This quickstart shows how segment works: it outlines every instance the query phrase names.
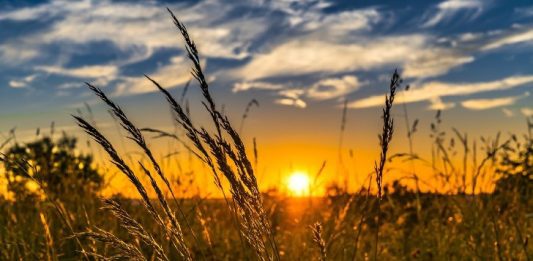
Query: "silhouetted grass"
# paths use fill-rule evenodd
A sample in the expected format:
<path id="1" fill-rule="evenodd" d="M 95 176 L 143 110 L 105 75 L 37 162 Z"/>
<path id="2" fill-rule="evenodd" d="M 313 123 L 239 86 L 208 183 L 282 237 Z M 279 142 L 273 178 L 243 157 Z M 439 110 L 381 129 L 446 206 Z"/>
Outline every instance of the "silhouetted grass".
<path id="1" fill-rule="evenodd" d="M 276 191 L 261 192 L 256 174 L 259 149 L 253 139 L 253 165 L 241 135 L 244 122 L 248 117 L 250 108 L 258 103 L 254 99 L 248 104 L 242 116 L 239 131 L 235 130 L 229 119 L 217 105 L 203 71 L 199 53 L 185 26 L 168 10 L 175 25 L 184 40 L 188 58 L 192 64 L 192 76 L 200 88 L 203 108 L 209 115 L 209 127 L 198 126 L 191 117 L 184 97 L 191 83 L 187 84 L 178 100 L 155 79 L 146 76 L 169 104 L 175 124 L 180 128 L 173 133 L 150 128 L 138 128 L 120 107 L 98 87 L 88 84 L 88 88 L 103 101 L 128 138 L 142 151 L 142 159 L 135 161 L 132 156 L 126 161 L 106 136 L 98 129 L 92 115 L 88 120 L 80 113 L 74 117 L 77 123 L 106 153 L 111 164 L 125 177 L 138 195 L 134 200 L 117 195 L 99 200 L 92 194 L 52 195 L 50 185 L 36 178 L 43 170 L 27 159 L 15 159 L 3 152 L 2 159 L 3 165 L 18 164 L 30 168 L 19 178 L 34 181 L 38 186 L 40 197 L 24 197 L 25 188 L 18 188 L 17 200 L 0 196 L 0 260 L 121 259 L 132 260 L 298 260 L 493 260 L 529 260 L 533 254 L 529 238 L 532 233 L 533 149 L 532 124 L 528 122 L 528 133 L 521 141 L 517 136 L 474 139 L 454 128 L 452 137 L 447 137 L 440 110 L 431 125 L 432 159 L 424 159 L 414 151 L 412 138 L 419 124 L 417 119 L 411 124 L 404 109 L 409 147 L 406 152 L 390 155 L 390 144 L 394 133 L 393 106 L 396 93 L 402 82 L 399 72 L 393 73 L 385 100 L 381 119 L 383 126 L 379 135 L 379 159 L 359 190 L 351 192 L 338 185 L 329 186 L 325 197 L 291 198 Z M 176 141 L 206 166 L 224 199 L 203 198 L 198 195 L 185 199 L 175 191 L 175 183 L 165 171 L 164 165 L 148 145 L 145 135 L 149 133 Z M 396 159 L 405 159 L 412 165 L 407 177 L 416 181 L 415 190 L 408 187 L 400 179 L 384 184 L 384 176 L 388 175 L 387 163 Z M 430 181 L 420 180 L 414 164 L 430 168 L 433 173 Z M 18 145 L 14 129 L 0 145 L 0 149 Z M 339 150 L 340 155 L 347 117 L 346 102 L 342 114 Z M 495 185 L 494 193 L 481 193 L 479 186 Z M 437 186 L 433 193 L 420 191 L 419 182 L 429 187 Z M 326 165 L 324 161 L 314 178 L 316 184 Z M 462 154 L 457 153 L 456 138 L 461 146 Z M 78 183 L 67 183 L 72 188 Z M 36 137 L 45 136 L 38 131 Z"/>

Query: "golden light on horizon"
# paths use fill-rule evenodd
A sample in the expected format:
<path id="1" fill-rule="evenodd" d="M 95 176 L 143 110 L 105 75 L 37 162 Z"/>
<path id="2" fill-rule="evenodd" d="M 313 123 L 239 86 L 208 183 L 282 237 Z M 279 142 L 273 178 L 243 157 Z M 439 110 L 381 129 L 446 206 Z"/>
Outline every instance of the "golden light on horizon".
<path id="1" fill-rule="evenodd" d="M 292 195 L 297 196 L 303 196 L 309 192 L 310 184 L 310 180 L 309 176 L 306 172 L 300 171 L 295 171 L 288 177 L 287 182 L 287 187 Z"/>

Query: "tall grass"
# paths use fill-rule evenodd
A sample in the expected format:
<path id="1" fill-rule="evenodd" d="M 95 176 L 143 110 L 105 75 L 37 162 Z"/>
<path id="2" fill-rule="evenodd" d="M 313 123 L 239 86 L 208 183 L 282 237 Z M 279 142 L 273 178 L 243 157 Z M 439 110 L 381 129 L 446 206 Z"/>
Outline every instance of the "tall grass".
<path id="1" fill-rule="evenodd" d="M 248 157 L 244 144 L 226 116 L 218 110 L 212 97 L 200 63 L 200 57 L 196 46 L 190 37 L 185 26 L 168 10 L 176 26 L 183 37 L 188 56 L 193 65 L 192 74 L 199 84 L 205 101 L 203 103 L 211 118 L 216 131 L 212 133 L 202 127 L 196 127 L 183 108 L 166 89 L 150 77 L 146 76 L 160 91 L 165 97 L 175 115 L 175 120 L 185 131 L 187 136 L 194 146 L 195 153 L 212 170 L 214 182 L 225 195 L 225 189 L 222 177 L 229 185 L 229 189 L 232 199 L 226 203 L 235 215 L 238 229 L 258 258 L 262 260 L 279 259 L 276 243 L 272 235 L 270 225 L 264 209 L 253 167 Z M 81 117 L 73 116 L 81 127 L 98 142 L 111 158 L 113 162 L 131 182 L 135 186 L 141 197 L 148 212 L 172 241 L 173 245 L 183 258 L 188 260 L 192 258 L 183 233 L 182 227 L 166 199 L 161 186 L 148 168 L 142 162 L 138 163 L 144 175 L 149 178 L 151 187 L 156 193 L 160 207 L 164 210 L 161 215 L 150 200 L 145 188 L 130 166 L 125 163 L 109 141 L 95 128 Z M 176 203 L 179 212 L 183 215 L 183 211 L 177 201 L 169 181 L 149 148 L 141 131 L 128 118 L 121 108 L 108 98 L 104 92 L 91 84 L 86 85 L 107 105 L 129 135 L 129 138 L 137 144 L 148 158 L 151 166 L 162 181 Z M 136 249 L 98 229 L 98 232 L 86 232 L 78 235 L 87 236 L 110 244 L 123 252 L 126 257 L 134 258 L 138 253 Z M 161 259 L 161 250 L 151 236 L 136 226 L 127 225 L 126 228 L 149 243 Z M 112 204 L 115 214 L 123 223 L 134 224 L 125 211 L 119 211 L 120 207 Z M 188 221 L 184 215 L 184 223 Z M 189 230 L 194 234 L 188 223 Z"/>
<path id="2" fill-rule="evenodd" d="M 47 185 L 35 179 L 44 197 L 34 201 L 13 201 L 0 197 L 0 260 L 118 259 L 137 260 L 352 260 L 451 260 L 472 259 L 529 260 L 533 254 L 529 238 L 533 230 L 531 223 L 531 180 L 533 161 L 532 123 L 528 125 L 528 135 L 521 141 L 514 135 L 507 139 L 498 134 L 495 138 L 474 139 L 452 127 L 453 137 L 446 136 L 439 111 L 432 126 L 433 159 L 424 159 L 414 152 L 412 137 L 419 121 L 410 122 L 404 109 L 409 145 L 408 152 L 391 155 L 390 146 L 394 131 L 393 104 L 402 80 L 397 70 L 393 73 L 384 102 L 381 120 L 383 124 L 379 138 L 380 156 L 361 187 L 356 193 L 335 185 L 324 198 L 289 198 L 275 191 L 261 193 L 256 175 L 259 150 L 253 138 L 253 160 L 242 139 L 243 126 L 252 106 L 259 104 L 254 99 L 246 106 L 238 132 L 221 108 L 216 104 L 202 67 L 200 54 L 185 25 L 168 10 L 173 22 L 184 41 L 187 55 L 192 65 L 192 78 L 197 82 L 202 94 L 202 104 L 209 117 L 209 126 L 199 126 L 191 119 L 185 95 L 191 83 L 187 84 L 178 100 L 155 79 L 145 75 L 167 102 L 178 130 L 173 132 L 137 127 L 117 104 L 98 87 L 88 84 L 88 88 L 103 102 L 122 131 L 142 151 L 142 159 L 135 161 L 133 157 L 126 159 L 97 127 L 89 108 L 89 119 L 80 114 L 73 116 L 78 125 L 94 140 L 135 190 L 139 199 L 127 199 L 117 196 L 98 201 L 86 196 L 66 195 L 73 198 L 65 203 L 47 191 Z M 161 161 L 150 147 L 144 134 L 155 134 L 160 138 L 172 138 L 206 166 L 211 178 L 223 196 L 224 200 L 200 198 L 187 199 L 175 189 L 174 182 Z M 421 192 L 417 169 L 412 167 L 408 175 L 416 181 L 415 192 L 397 180 L 386 185 L 389 175 L 388 162 L 397 158 L 405 158 L 413 165 L 427 166 L 435 173 L 430 182 L 441 188 L 437 193 Z M 339 147 L 340 155 L 347 121 L 347 102 L 342 113 Z M 0 149 L 17 142 L 13 131 L 0 145 Z M 486 194 L 478 189 L 491 182 L 497 187 L 494 193 Z M 30 161 L 14 162 L 3 154 L 2 163 L 32 165 Z M 318 183 L 326 164 L 325 160 L 314 177 L 313 186 Z M 32 166 L 32 173 L 26 173 L 24 178 L 33 179 L 40 169 Z M 454 145 L 457 138 L 461 148 Z"/>

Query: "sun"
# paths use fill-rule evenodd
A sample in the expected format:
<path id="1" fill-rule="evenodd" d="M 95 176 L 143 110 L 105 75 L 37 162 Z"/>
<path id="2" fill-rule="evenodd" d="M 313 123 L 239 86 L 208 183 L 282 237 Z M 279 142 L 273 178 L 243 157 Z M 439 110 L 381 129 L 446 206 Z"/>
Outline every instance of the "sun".
<path id="1" fill-rule="evenodd" d="M 299 196 L 303 196 L 306 194 L 308 194 L 310 185 L 310 180 L 308 174 L 304 172 L 300 171 L 295 171 L 288 177 L 287 182 L 287 186 L 292 195 Z"/>

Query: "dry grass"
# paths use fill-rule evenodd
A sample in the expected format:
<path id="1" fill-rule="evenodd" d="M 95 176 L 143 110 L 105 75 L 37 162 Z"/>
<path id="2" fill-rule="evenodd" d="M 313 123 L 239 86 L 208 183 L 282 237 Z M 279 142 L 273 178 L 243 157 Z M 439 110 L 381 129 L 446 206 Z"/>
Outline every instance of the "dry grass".
<path id="1" fill-rule="evenodd" d="M 478 194 L 479 187 L 487 182 L 497 182 L 496 173 L 510 173 L 517 177 L 533 175 L 533 145 L 530 125 L 522 143 L 514 136 L 505 141 L 499 134 L 493 139 L 483 138 L 480 143 L 455 128 L 453 138 L 448 138 L 443 130 L 440 111 L 432 125 L 433 159 L 426 160 L 416 154 L 412 146 L 412 138 L 417 129 L 418 119 L 411 124 L 404 109 L 409 147 L 408 152 L 390 156 L 390 143 L 394 134 L 393 107 L 396 92 L 403 82 L 396 70 L 391 79 L 382 114 L 383 128 L 379 136 L 380 156 L 360 191 L 350 193 L 337 185 L 325 198 L 297 199 L 278 194 L 264 194 L 260 192 L 256 174 L 259 150 L 254 139 L 252 161 L 241 137 L 244 124 L 252 107 L 259 104 L 254 99 L 246 106 L 238 132 L 215 102 L 203 71 L 199 53 L 185 26 L 168 10 L 176 27 L 183 38 L 188 57 L 192 64 L 192 77 L 198 83 L 203 99 L 202 103 L 209 116 L 209 126 L 197 126 L 191 118 L 185 98 L 190 82 L 177 100 L 155 79 L 145 76 L 160 92 L 169 104 L 174 121 L 180 132 L 167 132 L 151 128 L 140 128 L 133 124 L 124 111 L 98 87 L 88 84 L 88 88 L 101 99 L 124 133 L 142 152 L 142 160 L 125 159 L 105 135 L 99 131 L 93 118 L 85 119 L 82 114 L 73 117 L 81 128 L 99 145 L 119 172 L 126 177 L 140 199 L 106 198 L 102 200 L 74 195 L 67 203 L 47 192 L 47 186 L 28 172 L 24 177 L 36 181 L 44 197 L 34 202 L 13 202 L 0 198 L 0 260 L 112 259 L 141 260 L 342 260 L 396 260 L 400 259 L 445 260 L 470 259 L 474 260 L 505 259 L 529 260 L 533 252 L 529 238 L 533 230 L 531 223 L 531 186 L 519 179 L 502 185 L 493 194 Z M 147 132 L 175 140 L 208 168 L 213 181 L 224 196 L 224 200 L 197 198 L 184 200 L 175 188 L 174 181 L 165 171 L 163 159 L 157 159 L 144 137 Z M 416 180 L 416 192 L 397 181 L 388 185 L 383 182 L 388 162 L 396 158 L 408 160 L 411 165 L 409 177 Z M 419 189 L 419 181 L 414 163 L 430 167 L 434 172 L 432 183 L 443 188 L 444 193 L 422 193 Z M 455 165 L 455 138 L 462 145 L 461 166 Z M 341 123 L 340 152 L 347 119 L 345 102 Z M 31 161 L 13 162 L 8 156 L 2 155 L 3 163 L 30 166 Z M 16 141 L 14 133 L 0 145 L 0 149 Z M 324 161 L 314 178 L 316 184 L 325 166 Z M 484 151 L 484 156 L 478 160 L 478 147 Z M 372 194 L 375 174 L 376 196 Z"/>

